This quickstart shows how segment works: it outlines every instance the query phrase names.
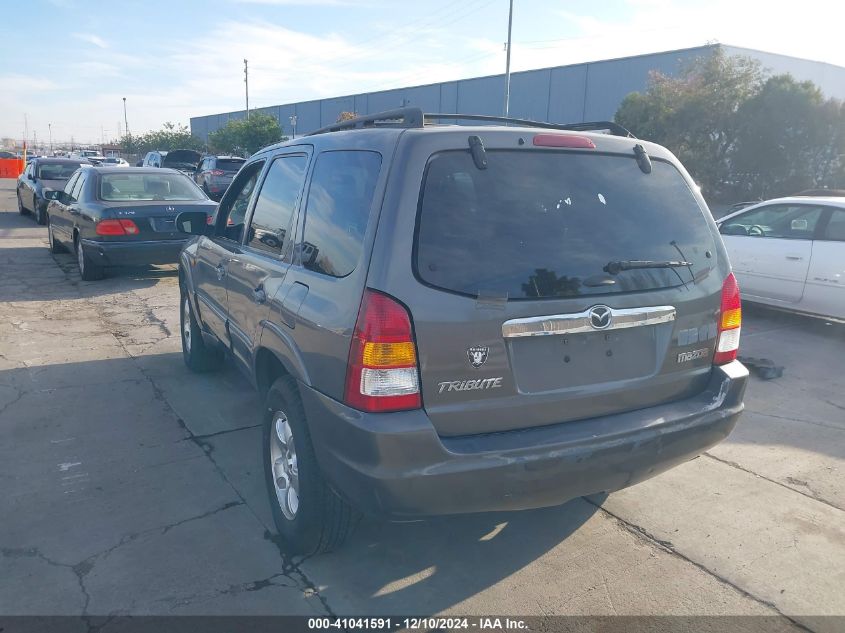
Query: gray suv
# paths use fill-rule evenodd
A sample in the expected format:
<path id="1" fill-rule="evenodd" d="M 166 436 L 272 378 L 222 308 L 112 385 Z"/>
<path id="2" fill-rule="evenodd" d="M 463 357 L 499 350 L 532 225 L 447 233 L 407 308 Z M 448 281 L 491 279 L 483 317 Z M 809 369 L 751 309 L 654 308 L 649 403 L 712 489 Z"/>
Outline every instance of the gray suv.
<path id="1" fill-rule="evenodd" d="M 714 221 L 690 176 L 666 148 L 636 140 L 613 123 L 560 125 L 468 115 L 430 115 L 408 108 L 346 121 L 261 151 L 246 162 L 225 194 L 209 227 L 204 214 L 187 212 L 176 218 L 180 229 L 198 236 L 181 253 L 179 274 L 184 361 L 196 372 L 215 368 L 224 354 L 233 358 L 265 399 L 263 460 L 277 530 L 291 553 L 328 551 L 343 541 L 360 512 L 394 519 L 495 510 L 516 510 L 561 504 L 574 497 L 627 487 L 701 454 L 730 434 L 741 411 L 748 372 L 736 359 L 741 319 L 739 291 Z M 479 119 L 477 126 L 432 124 L 443 119 Z"/>

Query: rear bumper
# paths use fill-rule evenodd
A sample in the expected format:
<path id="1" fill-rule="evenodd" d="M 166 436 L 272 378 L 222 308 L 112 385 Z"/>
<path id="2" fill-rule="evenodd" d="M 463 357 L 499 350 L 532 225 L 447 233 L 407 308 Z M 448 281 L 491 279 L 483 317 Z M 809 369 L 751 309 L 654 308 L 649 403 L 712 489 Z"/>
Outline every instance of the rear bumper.
<path id="1" fill-rule="evenodd" d="M 85 251 L 94 262 L 102 266 L 125 266 L 176 263 L 181 249 L 187 242 L 189 238 L 184 239 L 128 242 L 107 242 L 83 239 L 82 244 Z"/>
<path id="2" fill-rule="evenodd" d="M 748 376 L 748 370 L 737 361 L 714 369 L 707 390 L 690 399 L 626 413 L 518 431 L 451 438 L 438 436 L 423 410 L 383 414 L 367 414 L 347 407 L 303 385 L 301 391 L 319 462 L 329 482 L 349 503 L 370 514 L 396 518 L 502 510 L 516 510 L 559 505 L 575 497 L 628 487 L 693 458 L 726 438 L 738 420 Z"/>

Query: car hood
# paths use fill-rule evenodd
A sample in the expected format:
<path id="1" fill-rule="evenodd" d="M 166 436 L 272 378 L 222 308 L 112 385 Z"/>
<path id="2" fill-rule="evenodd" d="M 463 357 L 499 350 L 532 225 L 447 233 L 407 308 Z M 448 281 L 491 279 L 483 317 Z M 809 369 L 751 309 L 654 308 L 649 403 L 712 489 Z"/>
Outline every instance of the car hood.
<path id="1" fill-rule="evenodd" d="M 197 151 L 186 149 L 170 150 L 162 161 L 162 167 L 180 166 L 191 165 L 196 166 L 199 162 L 201 158 L 201 154 Z"/>

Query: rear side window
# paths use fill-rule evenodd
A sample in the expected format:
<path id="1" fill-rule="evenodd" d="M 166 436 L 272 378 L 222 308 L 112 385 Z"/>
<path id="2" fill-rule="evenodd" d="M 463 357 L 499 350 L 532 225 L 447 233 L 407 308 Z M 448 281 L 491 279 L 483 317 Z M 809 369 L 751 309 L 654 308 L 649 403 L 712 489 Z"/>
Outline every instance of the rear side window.
<path id="1" fill-rule="evenodd" d="M 250 226 L 248 244 L 254 248 L 276 254 L 281 254 L 284 243 L 290 231 L 295 210 L 304 183 L 307 158 L 304 154 L 278 158 L 271 165 L 257 198 Z"/>
<path id="2" fill-rule="evenodd" d="M 703 212 L 682 175 L 669 163 L 654 159 L 651 174 L 642 173 L 633 157 L 589 153 L 488 151 L 488 170 L 477 170 L 468 151 L 436 153 L 429 162 L 421 196 L 415 252 L 415 269 L 419 278 L 429 285 L 472 296 L 484 295 L 513 299 L 553 298 L 650 290 L 681 285 L 713 266 L 714 241 Z M 603 270 L 611 262 L 628 260 L 691 261 L 691 268 L 623 270 L 613 275 Z"/>
<path id="3" fill-rule="evenodd" d="M 310 270 L 334 277 L 344 277 L 354 270 L 360 257 L 375 188 L 381 165 L 381 155 L 371 151 L 331 151 L 320 154 L 317 160 L 311 182 L 306 209 L 304 234 L 301 249 L 302 265 Z"/>
<path id="4" fill-rule="evenodd" d="M 833 210 L 829 221 L 825 229 L 823 237 L 824 240 L 839 241 L 845 242 L 845 210 Z"/>

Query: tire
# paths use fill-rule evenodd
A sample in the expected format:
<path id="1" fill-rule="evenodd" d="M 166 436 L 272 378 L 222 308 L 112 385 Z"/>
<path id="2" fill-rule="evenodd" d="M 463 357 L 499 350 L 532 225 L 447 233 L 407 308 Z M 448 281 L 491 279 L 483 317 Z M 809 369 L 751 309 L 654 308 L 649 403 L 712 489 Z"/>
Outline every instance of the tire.
<path id="1" fill-rule="evenodd" d="M 325 481 L 315 455 L 304 410 L 293 378 L 285 376 L 276 380 L 267 392 L 263 436 L 263 456 L 266 486 L 274 520 L 281 541 L 280 545 L 287 554 L 312 555 L 331 551 L 341 546 L 357 524 L 361 515 L 334 492 Z M 295 488 L 295 496 L 288 492 L 289 487 Z M 277 480 L 281 483 L 277 490 Z"/>
<path id="2" fill-rule="evenodd" d="M 221 355 L 215 350 L 208 347 L 204 342 L 199 325 L 196 319 L 186 290 L 180 286 L 180 331 L 183 359 L 187 367 L 192 371 L 198 373 L 203 373 L 217 369 L 221 363 Z"/>
<path id="3" fill-rule="evenodd" d="M 42 225 L 46 225 L 46 209 L 43 209 L 36 201 L 35 208 L 35 217 L 37 224 Z"/>
<path id="4" fill-rule="evenodd" d="M 82 280 L 87 281 L 95 281 L 104 278 L 104 268 L 92 262 L 90 257 L 85 253 L 81 243 L 81 239 L 77 236 L 75 240 L 75 247 L 77 262 L 80 272 Z"/>
<path id="5" fill-rule="evenodd" d="M 65 251 L 64 247 L 59 241 L 55 239 L 49 216 L 47 214 L 46 221 L 48 236 L 48 246 L 50 253 L 55 254 L 61 253 Z"/>
<path id="6" fill-rule="evenodd" d="M 16 197 L 17 197 L 17 201 L 18 211 L 20 215 L 26 215 L 28 212 L 23 205 L 22 200 L 19 193 L 18 193 Z"/>

